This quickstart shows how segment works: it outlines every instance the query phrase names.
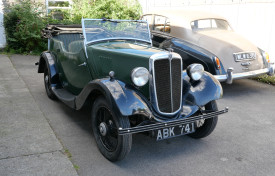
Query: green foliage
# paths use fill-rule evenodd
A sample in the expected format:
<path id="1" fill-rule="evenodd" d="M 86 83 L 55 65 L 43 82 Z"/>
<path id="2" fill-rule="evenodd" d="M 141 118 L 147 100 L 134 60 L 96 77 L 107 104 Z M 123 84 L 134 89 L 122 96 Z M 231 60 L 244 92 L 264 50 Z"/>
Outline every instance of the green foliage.
<path id="1" fill-rule="evenodd" d="M 40 5 L 29 0 L 23 0 L 17 4 L 8 8 L 8 12 L 4 16 L 4 23 L 8 47 L 7 45 L 7 51 L 10 51 L 18 53 L 23 53 L 38 52 L 42 50 L 46 49 L 47 44 L 46 40 L 41 38 L 41 31 L 45 26 L 44 21 L 41 16 L 41 13 L 39 7 Z"/>
<path id="2" fill-rule="evenodd" d="M 82 17 L 85 18 L 91 18 L 98 19 L 102 18 L 113 19 L 137 19 L 140 17 L 142 10 L 140 5 L 137 0 L 74 0 L 74 1 L 71 12 L 71 20 L 77 23 L 80 23 Z"/>
<path id="3" fill-rule="evenodd" d="M 73 0 L 72 10 L 54 10 L 50 13 L 48 17 L 43 16 L 42 9 L 43 5 L 34 2 L 34 0 L 20 0 L 16 5 L 6 8 L 7 12 L 4 16 L 4 25 L 6 33 L 7 43 L 8 45 L 4 52 L 21 53 L 39 53 L 47 48 L 47 40 L 41 37 L 41 30 L 48 24 L 81 24 L 81 18 L 96 18 L 119 19 L 139 19 L 142 10 L 140 5 L 137 0 Z M 62 16 L 63 20 L 54 19 L 53 16 L 56 15 Z M 60 4 L 56 4 L 59 6 L 66 6 L 69 4 Z"/>
<path id="4" fill-rule="evenodd" d="M 275 76 L 269 76 L 265 74 L 266 75 L 262 75 L 251 79 L 257 80 L 257 81 L 273 85 L 275 85 Z"/>

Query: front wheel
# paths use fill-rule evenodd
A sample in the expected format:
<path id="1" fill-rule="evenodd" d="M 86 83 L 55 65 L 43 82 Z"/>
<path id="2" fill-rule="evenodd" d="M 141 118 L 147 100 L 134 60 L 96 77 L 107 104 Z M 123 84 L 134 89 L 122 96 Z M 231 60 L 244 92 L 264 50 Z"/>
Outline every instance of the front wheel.
<path id="1" fill-rule="evenodd" d="M 203 120 L 198 120 L 196 123 L 197 128 L 195 132 L 187 135 L 193 138 L 203 138 L 211 134 L 215 128 L 218 120 L 218 116 L 215 116 L 215 117 Z M 205 105 L 205 110 L 208 111 L 218 111 L 218 110 L 217 106 L 216 101 L 212 101 Z"/>
<path id="2" fill-rule="evenodd" d="M 122 135 L 118 135 L 118 127 L 126 128 L 130 128 L 130 123 L 128 117 L 117 117 L 104 97 L 100 97 L 95 100 L 92 109 L 92 127 L 94 135 L 98 148 L 105 158 L 111 161 L 116 161 L 121 160 L 130 152 L 132 144 L 132 135 L 130 134 Z"/>
<path id="3" fill-rule="evenodd" d="M 55 100 L 57 99 L 55 95 L 52 90 L 51 85 L 51 81 L 49 71 L 47 66 L 45 66 L 44 71 L 44 82 L 45 88 L 47 95 L 50 99 Z"/>

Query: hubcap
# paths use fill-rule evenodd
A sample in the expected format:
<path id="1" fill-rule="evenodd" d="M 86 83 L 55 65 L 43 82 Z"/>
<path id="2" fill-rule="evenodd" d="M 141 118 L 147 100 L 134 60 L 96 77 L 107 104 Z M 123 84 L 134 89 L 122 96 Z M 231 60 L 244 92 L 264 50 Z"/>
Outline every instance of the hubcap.
<path id="1" fill-rule="evenodd" d="M 45 81 L 48 85 L 49 78 L 48 80 L 48 75 L 46 75 L 45 77 Z"/>
<path id="2" fill-rule="evenodd" d="M 101 122 L 99 126 L 99 130 L 102 136 L 106 136 L 107 132 L 107 126 L 105 122 Z"/>
<path id="3" fill-rule="evenodd" d="M 197 120 L 196 123 L 197 127 L 199 127 L 203 126 L 203 125 L 205 121 L 205 119 L 200 119 L 202 120 Z"/>

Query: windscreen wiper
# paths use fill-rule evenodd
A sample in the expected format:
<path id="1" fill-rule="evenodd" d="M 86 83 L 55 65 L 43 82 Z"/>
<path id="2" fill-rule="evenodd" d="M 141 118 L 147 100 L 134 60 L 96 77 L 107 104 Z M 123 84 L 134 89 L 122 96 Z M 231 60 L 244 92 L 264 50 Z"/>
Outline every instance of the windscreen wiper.
<path id="1" fill-rule="evenodd" d="M 124 21 L 123 20 L 119 21 L 121 20 L 116 20 L 104 18 L 102 18 L 102 21 L 108 21 L 116 23 L 120 23 Z M 140 20 L 128 20 L 131 22 L 144 23 L 146 23 L 146 21 Z M 125 21 L 127 21 L 126 19 Z"/>
<path id="2" fill-rule="evenodd" d="M 120 23 L 122 21 L 115 20 L 104 18 L 102 18 L 102 21 L 107 21 L 116 23 Z"/>

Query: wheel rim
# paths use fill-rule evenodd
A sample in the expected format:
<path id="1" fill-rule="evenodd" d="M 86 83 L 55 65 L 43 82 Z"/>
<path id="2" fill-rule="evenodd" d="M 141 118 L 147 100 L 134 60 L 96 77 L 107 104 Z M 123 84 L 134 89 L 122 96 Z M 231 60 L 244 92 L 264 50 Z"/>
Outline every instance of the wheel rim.
<path id="1" fill-rule="evenodd" d="M 51 87 L 51 83 L 50 83 L 48 71 L 46 71 L 44 76 L 44 80 L 47 93 L 48 92 L 49 92 Z"/>
<path id="2" fill-rule="evenodd" d="M 48 75 L 45 76 L 45 82 L 47 86 L 49 82 Z"/>
<path id="3" fill-rule="evenodd" d="M 113 116 L 111 114 L 110 110 L 105 107 L 100 107 L 97 112 L 96 116 L 97 120 L 97 132 L 99 136 L 100 141 L 107 151 L 112 152 L 116 150 L 118 143 L 118 137 L 117 128 L 114 122 Z"/>

